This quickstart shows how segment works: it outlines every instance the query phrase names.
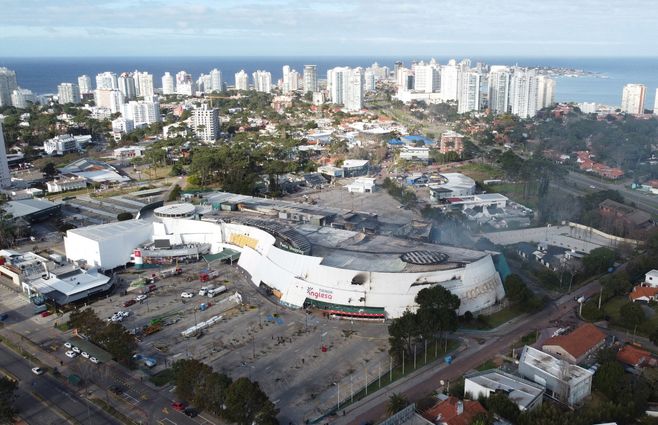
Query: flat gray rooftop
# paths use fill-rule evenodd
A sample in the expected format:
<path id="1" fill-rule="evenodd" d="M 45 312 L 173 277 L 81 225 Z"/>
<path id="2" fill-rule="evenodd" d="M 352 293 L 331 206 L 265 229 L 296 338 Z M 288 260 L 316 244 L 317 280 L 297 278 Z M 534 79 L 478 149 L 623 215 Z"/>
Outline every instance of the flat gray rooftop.
<path id="1" fill-rule="evenodd" d="M 481 372 L 465 376 L 466 379 L 472 381 L 477 384 L 493 391 L 501 390 L 507 392 L 509 399 L 524 409 L 531 405 L 534 400 L 542 395 L 545 390 L 540 386 L 532 382 L 528 381 L 523 378 L 512 375 L 496 369 Z"/>

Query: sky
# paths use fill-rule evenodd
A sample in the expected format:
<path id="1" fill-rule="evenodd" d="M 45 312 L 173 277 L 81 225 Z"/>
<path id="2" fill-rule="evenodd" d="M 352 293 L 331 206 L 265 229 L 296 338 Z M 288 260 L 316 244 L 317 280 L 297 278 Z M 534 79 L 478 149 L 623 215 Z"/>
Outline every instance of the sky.
<path id="1" fill-rule="evenodd" d="M 327 1 L 297 0 L 0 0 L 0 57 L 87 56 L 352 56 L 468 55 L 548 57 L 589 57 L 658 56 L 658 1 L 652 0 L 334 0 Z"/>

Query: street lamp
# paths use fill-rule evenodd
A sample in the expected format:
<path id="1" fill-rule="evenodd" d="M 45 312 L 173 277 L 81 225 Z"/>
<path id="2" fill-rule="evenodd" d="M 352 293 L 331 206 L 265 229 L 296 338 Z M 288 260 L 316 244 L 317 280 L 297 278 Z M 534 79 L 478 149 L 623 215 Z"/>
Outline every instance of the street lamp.
<path id="1" fill-rule="evenodd" d="M 341 409 L 340 408 L 340 386 L 339 382 L 334 382 L 333 385 L 337 386 L 337 410 Z"/>

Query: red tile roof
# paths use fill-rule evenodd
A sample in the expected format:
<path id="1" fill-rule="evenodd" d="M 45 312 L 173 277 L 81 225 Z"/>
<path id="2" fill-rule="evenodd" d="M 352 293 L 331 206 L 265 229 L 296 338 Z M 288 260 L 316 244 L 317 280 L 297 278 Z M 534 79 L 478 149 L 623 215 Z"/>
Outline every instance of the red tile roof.
<path id="1" fill-rule="evenodd" d="M 630 365 L 635 367 L 640 366 L 646 362 L 650 361 L 651 356 L 649 352 L 638 348 L 632 345 L 625 345 L 617 354 L 617 360 L 625 364 Z"/>
<path id="2" fill-rule="evenodd" d="M 452 396 L 447 399 L 440 402 L 423 412 L 422 416 L 428 420 L 436 424 L 459 425 L 469 425 L 478 414 L 487 412 L 479 402 L 470 400 L 463 400 L 463 412 L 457 415 L 457 407 L 460 400 Z"/>
<path id="3" fill-rule="evenodd" d="M 632 291 L 629 295 L 629 298 L 633 301 L 643 297 L 651 298 L 655 297 L 658 293 L 658 288 L 643 286 L 639 285 L 634 287 Z"/>
<path id="4" fill-rule="evenodd" d="M 606 335 L 590 322 L 582 325 L 572 332 L 566 335 L 562 335 L 550 338 L 544 342 L 543 346 L 555 345 L 561 347 L 575 358 L 577 359 L 605 340 Z"/>

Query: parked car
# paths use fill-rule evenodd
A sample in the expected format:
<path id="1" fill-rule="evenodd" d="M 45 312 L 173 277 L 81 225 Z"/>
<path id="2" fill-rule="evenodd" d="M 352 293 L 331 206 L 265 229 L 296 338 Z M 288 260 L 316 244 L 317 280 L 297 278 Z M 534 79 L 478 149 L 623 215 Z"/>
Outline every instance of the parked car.
<path id="1" fill-rule="evenodd" d="M 81 356 L 88 359 L 90 356 L 87 352 L 83 351 L 79 354 L 81 354 Z"/>
<path id="2" fill-rule="evenodd" d="M 116 314 L 120 314 L 123 318 L 129 317 L 130 313 L 130 311 L 120 311 Z"/>
<path id="3" fill-rule="evenodd" d="M 181 412 L 185 410 L 186 406 L 183 403 L 179 402 L 172 402 L 171 406 L 174 410 L 181 411 Z"/>
<path id="4" fill-rule="evenodd" d="M 125 301 L 123 305 L 124 307 L 128 307 L 134 305 L 137 301 L 133 299 Z"/>
<path id="5" fill-rule="evenodd" d="M 30 370 L 34 373 L 34 374 L 39 375 L 43 374 L 45 372 L 42 368 L 38 367 L 35 367 Z"/>
<path id="6" fill-rule="evenodd" d="M 64 345 L 64 347 L 68 348 L 66 349 L 70 349 L 72 348 L 72 344 L 69 342 L 65 342 Z"/>
<path id="7" fill-rule="evenodd" d="M 75 358 L 77 355 L 78 354 L 74 351 L 72 351 L 70 350 L 65 353 L 66 356 L 70 358 Z"/>
<path id="8" fill-rule="evenodd" d="M 53 314 L 51 311 L 46 310 L 46 311 L 41 312 L 40 315 L 42 317 L 47 317 Z"/>
<path id="9" fill-rule="evenodd" d="M 81 351 L 79 347 L 74 346 L 70 349 L 77 354 L 80 354 Z"/>
<path id="10" fill-rule="evenodd" d="M 95 364 L 99 364 L 101 362 L 93 356 L 89 358 L 90 361 Z"/>
<path id="11" fill-rule="evenodd" d="M 149 297 L 145 294 L 141 294 L 143 295 L 138 295 L 135 299 L 135 301 L 142 301 L 148 298 Z"/>
<path id="12" fill-rule="evenodd" d="M 188 407 L 184 409 L 183 413 L 189 417 L 193 418 L 197 416 L 198 416 L 198 412 L 196 409 L 189 407 Z"/>
<path id="13" fill-rule="evenodd" d="M 184 298 L 191 298 L 195 295 L 191 292 L 183 292 L 182 294 L 181 292 L 181 297 Z"/>

